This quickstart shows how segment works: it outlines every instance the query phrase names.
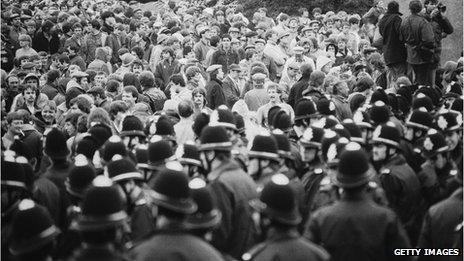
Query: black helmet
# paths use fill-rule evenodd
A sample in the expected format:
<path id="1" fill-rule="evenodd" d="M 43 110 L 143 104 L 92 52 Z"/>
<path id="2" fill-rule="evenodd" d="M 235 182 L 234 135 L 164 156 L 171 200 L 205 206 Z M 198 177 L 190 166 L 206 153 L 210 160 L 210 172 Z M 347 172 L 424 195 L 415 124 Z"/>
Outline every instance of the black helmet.
<path id="1" fill-rule="evenodd" d="M 197 209 L 197 204 L 191 199 L 191 192 L 188 183 L 189 183 L 187 175 L 183 171 L 183 166 L 179 163 L 174 161 L 166 163 L 166 167 L 160 171 L 160 173 L 155 177 L 151 193 L 153 200 L 156 205 L 161 206 L 172 211 L 182 214 L 193 214 Z"/>
<path id="2" fill-rule="evenodd" d="M 387 123 L 380 125 L 374 130 L 372 140 L 372 144 L 379 144 L 379 143 L 388 145 L 397 148 L 399 148 L 399 144 L 401 136 L 400 132 L 393 122 L 387 122 Z"/>
<path id="3" fill-rule="evenodd" d="M 305 131 L 299 141 L 299 144 L 304 147 L 310 147 L 321 148 L 321 142 L 324 135 L 324 130 L 321 128 L 313 126 L 309 126 Z"/>
<path id="4" fill-rule="evenodd" d="M 232 147 L 232 143 L 230 140 L 224 127 L 220 126 L 208 126 L 203 129 L 200 139 L 201 143 L 199 149 L 201 151 L 213 150 L 224 151 L 230 151 Z"/>
<path id="5" fill-rule="evenodd" d="M 342 124 L 345 128 L 350 134 L 351 137 L 350 140 L 361 144 L 365 143 L 364 139 L 362 137 L 362 133 L 360 128 L 355 123 L 352 119 L 345 119 Z"/>
<path id="6" fill-rule="evenodd" d="M 318 114 L 317 113 L 315 105 L 313 101 L 307 98 L 303 98 L 296 102 L 295 107 L 295 121 L 297 120 L 310 118 L 314 117 Z"/>
<path id="7" fill-rule="evenodd" d="M 338 171 L 336 175 L 333 180 L 336 185 L 343 188 L 353 188 L 361 186 L 368 183 L 373 174 L 369 170 L 368 156 L 358 143 L 354 142 L 351 142 L 346 145 L 339 158 Z"/>
<path id="8" fill-rule="evenodd" d="M 127 150 L 125 145 L 120 137 L 116 135 L 113 135 L 107 140 L 103 146 L 102 151 L 102 158 L 107 162 L 111 161 L 112 157 L 117 154 L 124 156 L 127 156 Z"/>
<path id="9" fill-rule="evenodd" d="M 20 163 L 16 163 L 15 153 L 12 151 L 5 151 L 4 156 L 1 163 L 1 185 L 7 186 L 13 188 L 22 189 L 27 190 L 26 180 L 26 176 L 23 168 Z"/>
<path id="10" fill-rule="evenodd" d="M 434 105 L 431 98 L 422 93 L 418 93 L 414 98 L 412 104 L 412 109 L 418 109 L 422 107 L 424 107 L 428 112 L 432 112 L 434 109 Z"/>
<path id="11" fill-rule="evenodd" d="M 283 158 L 292 159 L 294 158 L 291 152 L 291 148 L 289 139 L 288 138 L 280 129 L 272 130 L 272 134 L 275 140 L 276 140 L 278 151 L 279 156 Z"/>
<path id="12" fill-rule="evenodd" d="M 430 129 L 427 133 L 427 134 L 424 140 L 423 139 L 422 148 L 423 148 L 422 153 L 425 157 L 429 158 L 441 153 L 449 151 L 449 147 L 448 146 L 444 136 L 441 133 L 434 129 Z"/>
<path id="13" fill-rule="evenodd" d="M 112 135 L 112 131 L 110 127 L 107 125 L 102 123 L 98 123 L 94 125 L 90 127 L 91 128 L 87 131 L 98 141 L 98 147 L 102 146 Z"/>
<path id="14" fill-rule="evenodd" d="M 343 137 L 341 137 L 335 132 L 331 130 L 326 130 L 322 139 L 321 152 L 323 161 L 329 166 L 332 167 L 336 166 L 338 164 L 340 152 L 341 152 L 345 145 L 349 143 L 349 140 Z"/>
<path id="15" fill-rule="evenodd" d="M 462 128 L 462 114 L 450 111 L 440 112 L 436 117 L 435 122 L 439 129 L 444 132 L 450 132 L 463 129 Z"/>
<path id="16" fill-rule="evenodd" d="M 375 125 L 379 125 L 385 123 L 389 120 L 390 116 L 390 111 L 388 107 L 385 103 L 381 101 L 376 101 L 369 110 L 370 119 L 371 119 L 374 124 Z"/>
<path id="17" fill-rule="evenodd" d="M 68 148 L 66 143 L 66 139 L 64 135 L 61 131 L 56 128 L 52 128 L 47 134 L 46 136 L 45 147 L 45 153 L 51 158 L 66 158 L 69 154 L 70 152 Z"/>
<path id="18" fill-rule="evenodd" d="M 337 133 L 340 137 L 344 137 L 349 140 L 351 140 L 351 135 L 349 131 L 342 124 L 338 124 L 333 127 L 330 129 Z"/>
<path id="19" fill-rule="evenodd" d="M 24 199 L 19 203 L 16 214 L 14 216 L 12 223 L 10 243 L 10 252 L 14 255 L 19 255 L 28 253 L 37 250 L 53 241 L 60 232 L 60 230 L 54 225 L 51 217 L 47 210 L 30 199 Z"/>
<path id="20" fill-rule="evenodd" d="M 143 124 L 139 118 L 133 115 L 128 115 L 123 119 L 122 126 L 122 131 L 120 132 L 120 136 L 122 137 L 129 136 L 133 136 L 146 137 L 146 136 L 143 130 L 144 128 Z"/>
<path id="21" fill-rule="evenodd" d="M 152 169 L 156 169 L 158 164 L 163 163 L 169 160 L 174 154 L 172 146 L 170 142 L 157 135 L 154 135 L 150 140 L 148 147 L 148 168 Z"/>
<path id="22" fill-rule="evenodd" d="M 322 98 L 317 101 L 317 109 L 320 115 L 336 115 L 336 110 L 335 103 L 327 98 Z"/>
<path id="23" fill-rule="evenodd" d="M 202 163 L 200 157 L 200 155 L 198 149 L 196 145 L 193 141 L 188 141 L 182 145 L 178 146 L 179 156 L 178 161 L 182 164 L 194 165 L 200 167 L 202 167 Z"/>
<path id="24" fill-rule="evenodd" d="M 228 107 L 224 105 L 221 105 L 215 110 L 211 113 L 209 125 L 212 126 L 221 126 L 227 129 L 234 130 L 232 131 L 237 131 L 237 129 L 234 115 L 233 115 L 232 111 L 230 111 Z"/>
<path id="25" fill-rule="evenodd" d="M 77 154 L 75 158 L 75 162 L 73 168 L 71 169 L 66 181 L 65 182 L 66 189 L 68 193 L 74 196 L 79 198 L 83 198 L 85 193 L 90 186 L 92 182 L 96 175 L 95 169 L 91 166 L 87 160 L 86 156 L 81 154 Z"/>
<path id="26" fill-rule="evenodd" d="M 82 213 L 71 226 L 74 228 L 81 231 L 96 231 L 119 226 L 124 222 L 127 217 L 127 215 L 124 209 L 124 205 L 122 195 L 119 190 L 109 178 L 100 175 L 94 179 L 91 186 L 85 195 L 81 205 Z"/>
<path id="27" fill-rule="evenodd" d="M 369 114 L 362 110 L 357 110 L 353 115 L 353 120 L 357 126 L 361 129 L 373 129 L 373 126 L 372 126 Z"/>
<path id="28" fill-rule="evenodd" d="M 431 128 L 432 126 L 433 119 L 430 113 L 423 107 L 420 108 L 415 110 L 414 110 L 408 119 L 406 120 L 405 125 L 409 127 L 414 128 L 420 129 L 425 131 Z"/>
<path id="29" fill-rule="evenodd" d="M 220 222 L 222 217 L 221 213 L 218 209 L 216 203 L 210 190 L 206 187 L 206 183 L 203 179 L 199 178 L 195 178 L 189 182 L 189 186 L 191 190 L 191 195 L 194 201 L 198 207 L 196 211 L 192 214 L 188 216 L 186 222 L 186 226 L 191 229 L 198 229 L 213 228 L 217 226 Z"/>
<path id="30" fill-rule="evenodd" d="M 275 161 L 279 161 L 279 158 L 277 144 L 276 140 L 268 133 L 262 133 L 254 137 L 252 146 L 248 154 L 249 158 L 253 158 L 266 159 Z"/>
<path id="31" fill-rule="evenodd" d="M 293 226 L 298 225 L 301 221 L 301 216 L 298 210 L 296 203 L 297 202 L 295 193 L 290 184 L 289 178 L 282 174 L 277 174 L 272 176 L 270 182 L 266 184 L 261 192 L 259 199 L 252 200 L 250 204 L 254 209 L 269 216 L 272 219 L 280 223 Z"/>
<path id="32" fill-rule="evenodd" d="M 107 176 L 115 183 L 122 181 L 131 180 L 143 180 L 143 177 L 141 173 L 137 171 L 135 164 L 130 160 L 128 158 L 124 158 L 120 155 L 116 154 L 108 164 L 106 167 Z"/>

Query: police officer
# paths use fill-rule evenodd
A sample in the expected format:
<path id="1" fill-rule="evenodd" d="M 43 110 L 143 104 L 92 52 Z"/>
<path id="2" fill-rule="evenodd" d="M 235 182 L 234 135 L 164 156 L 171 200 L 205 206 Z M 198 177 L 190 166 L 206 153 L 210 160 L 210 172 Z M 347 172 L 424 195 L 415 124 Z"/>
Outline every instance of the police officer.
<path id="1" fill-rule="evenodd" d="M 110 179 L 104 176 L 97 176 L 93 181 L 91 186 L 85 195 L 82 204 L 82 214 L 74 220 L 71 227 L 79 231 L 82 241 L 81 245 L 68 260 L 76 261 L 85 260 L 128 260 L 123 256 L 124 251 L 121 238 L 123 227 L 126 221 L 127 215 L 123 208 L 124 204 L 121 192 L 118 187 L 114 185 Z"/>
<path id="2" fill-rule="evenodd" d="M 462 173 L 456 176 L 456 179 L 459 184 L 459 188 L 446 199 L 432 206 L 428 211 L 425 217 L 418 243 L 418 248 L 453 249 L 457 249 L 461 255 L 461 256 L 456 255 L 455 258 L 448 256 L 436 256 L 432 257 L 423 256 L 419 257 L 419 261 L 426 260 L 458 260 L 462 259 L 462 248 L 463 216 L 463 198 L 462 177 Z"/>
<path id="3" fill-rule="evenodd" d="M 140 119 L 133 115 L 126 115 L 122 122 L 122 129 L 119 135 L 122 139 L 128 150 L 132 151 L 138 144 L 144 144 L 146 141 L 146 135 L 143 130 L 143 124 Z"/>
<path id="4" fill-rule="evenodd" d="M 56 239 L 60 231 L 54 224 L 50 215 L 46 209 L 29 199 L 23 199 L 18 205 L 18 209 L 12 221 L 12 225 L 9 252 L 19 261 L 33 260 L 42 261 L 51 260 L 51 256 L 56 246 Z"/>
<path id="5" fill-rule="evenodd" d="M 305 129 L 311 125 L 316 120 L 318 116 L 315 104 L 311 99 L 307 98 L 303 98 L 296 102 L 295 107 L 295 117 L 294 121 L 293 129 L 289 135 L 290 138 L 296 143 L 303 134 Z"/>
<path id="6" fill-rule="evenodd" d="M 259 186 L 263 186 L 267 182 L 271 176 L 277 172 L 280 168 L 280 159 L 278 153 L 277 142 L 274 137 L 267 132 L 263 132 L 260 134 L 256 135 L 253 141 L 252 146 L 248 154 L 249 160 L 248 170 L 248 174 L 257 182 Z"/>
<path id="7" fill-rule="evenodd" d="M 414 110 L 410 116 L 405 123 L 405 133 L 404 137 L 400 142 L 400 147 L 407 162 L 416 173 L 419 172 L 424 161 L 424 159 L 421 155 L 421 143 L 427 132 L 432 126 L 433 119 L 431 114 L 427 112 L 425 108 L 421 107 L 421 108 Z"/>
<path id="8" fill-rule="evenodd" d="M 248 201 L 257 197 L 257 187 L 252 178 L 240 168 L 238 164 L 233 161 L 231 153 L 232 143 L 229 138 L 225 129 L 220 126 L 208 126 L 203 129 L 200 139 L 201 143 L 199 148 L 202 161 L 208 175 L 209 184 L 208 185 L 217 201 L 219 209 L 223 216 L 220 226 L 214 231 L 213 235 L 212 244 L 220 251 L 228 254 L 235 258 L 240 258 L 241 255 L 254 244 L 255 231 L 251 217 L 251 210 L 248 205 Z"/>
<path id="9" fill-rule="evenodd" d="M 126 213 L 130 216 L 129 221 L 131 230 L 130 233 L 131 240 L 135 242 L 140 240 L 152 233 L 155 229 L 153 221 L 154 220 L 153 207 L 150 199 L 143 189 L 143 177 L 141 173 L 137 171 L 135 165 L 132 161 L 117 154 L 113 156 L 112 160 L 105 168 L 106 175 L 116 184 L 118 185 L 124 193 L 126 201 L 125 208 L 126 206 Z"/>
<path id="10" fill-rule="evenodd" d="M 183 171 L 183 166 L 179 163 L 174 161 L 164 164 L 166 165 L 154 179 L 152 195 L 153 201 L 158 207 L 158 216 L 156 222 L 156 226 L 157 230 L 155 235 L 133 248 L 131 252 L 133 260 L 152 260 L 156 259 L 163 260 L 223 260 L 220 253 L 207 243 L 199 238 L 192 235 L 188 234 L 185 222 L 188 215 L 194 213 L 197 209 L 197 205 L 193 200 L 191 196 L 191 190 L 188 185 L 189 181 L 187 176 Z"/>
<path id="11" fill-rule="evenodd" d="M 274 174 L 261 192 L 260 198 L 249 202 L 258 213 L 255 218 L 265 239 L 264 242 L 255 246 L 241 257 L 245 260 L 329 260 L 329 255 L 321 248 L 301 237 L 297 229 L 297 225 L 301 222 L 301 217 L 296 204 L 297 201 L 295 193 L 291 186 L 288 178 L 282 174 Z"/>
<path id="12" fill-rule="evenodd" d="M 462 114 L 451 111 L 444 111 L 446 112 L 441 112 L 436 116 L 435 121 L 436 126 L 442 131 L 445 136 L 445 138 L 450 150 L 450 156 L 452 160 L 456 163 L 456 165 L 462 164 L 462 149 L 463 151 L 462 142 Z"/>
<path id="13" fill-rule="evenodd" d="M 198 150 L 197 145 L 192 141 L 186 141 L 183 145 L 179 145 L 176 154 L 178 154 L 178 160 L 184 168 L 184 172 L 188 174 L 189 178 L 192 179 L 196 177 L 200 177 L 201 178 L 206 179 L 206 175 L 200 158 L 200 154 Z"/>
<path id="14" fill-rule="evenodd" d="M 341 153 L 337 172 L 333 180 L 338 186 L 342 188 L 341 199 L 333 204 L 319 210 L 314 213 L 308 223 L 308 227 L 305 236 L 314 243 L 324 246 L 331 256 L 332 260 L 409 260 L 408 258 L 392 256 L 395 248 L 407 248 L 411 246 L 405 232 L 401 226 L 395 213 L 389 209 L 375 204 L 367 192 L 367 185 L 373 174 L 369 167 L 367 155 L 359 144 L 352 142 L 347 144 Z"/>
<path id="15" fill-rule="evenodd" d="M 148 165 L 146 166 L 149 171 L 146 172 L 147 175 L 144 178 L 145 182 L 147 183 L 148 187 L 152 187 L 155 178 L 159 172 L 164 166 L 165 163 L 173 158 L 174 154 L 174 150 L 170 141 L 164 140 L 160 135 L 155 135 L 151 137 L 149 142 L 147 151 L 148 155 Z"/>
<path id="16" fill-rule="evenodd" d="M 407 163 L 401 153 L 399 148 L 400 134 L 395 125 L 391 121 L 385 124 L 379 125 L 374 131 L 372 140 L 373 148 L 373 163 L 375 168 L 378 172 L 378 179 L 382 187 L 385 191 L 390 207 L 396 212 L 405 227 L 412 242 L 416 242 L 420 228 L 421 220 L 422 216 L 420 212 L 420 207 L 423 199 L 420 190 L 420 183 L 418 178 L 412 169 Z"/>
<path id="17" fill-rule="evenodd" d="M 449 147 L 446 142 L 444 137 L 441 133 L 434 129 L 430 129 L 427 134 L 422 144 L 422 149 L 423 155 L 426 159 L 426 161 L 422 166 L 422 171 L 418 174 L 421 184 L 423 195 L 427 202 L 428 206 L 430 206 L 448 197 L 456 186 L 454 177 L 457 173 L 455 167 L 449 157 Z"/>

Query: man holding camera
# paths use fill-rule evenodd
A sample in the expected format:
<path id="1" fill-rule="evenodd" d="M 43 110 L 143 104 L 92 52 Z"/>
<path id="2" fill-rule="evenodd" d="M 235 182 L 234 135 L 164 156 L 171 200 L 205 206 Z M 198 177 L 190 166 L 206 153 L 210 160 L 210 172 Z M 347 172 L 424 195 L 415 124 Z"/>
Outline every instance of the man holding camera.
<path id="1" fill-rule="evenodd" d="M 449 34 L 453 33 L 453 28 L 447 17 L 444 16 L 447 7 L 437 0 L 424 0 L 425 14 L 425 18 L 431 23 L 434 35 L 435 47 L 433 56 L 432 61 L 432 75 L 433 79 L 432 83 L 435 83 L 435 74 L 436 70 L 440 65 L 441 52 L 442 48 L 441 42 L 443 38 L 447 37 Z"/>

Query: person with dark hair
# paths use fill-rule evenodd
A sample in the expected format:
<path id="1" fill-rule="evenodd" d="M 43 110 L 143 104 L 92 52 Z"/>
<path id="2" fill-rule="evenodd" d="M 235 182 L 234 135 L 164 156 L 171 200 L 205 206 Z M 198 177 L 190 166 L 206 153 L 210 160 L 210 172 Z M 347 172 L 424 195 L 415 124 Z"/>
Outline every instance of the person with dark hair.
<path id="1" fill-rule="evenodd" d="M 196 138 L 192 128 L 193 124 L 193 117 L 194 113 L 193 109 L 194 105 L 191 100 L 181 100 L 178 105 L 177 110 L 180 117 L 180 121 L 174 125 L 174 128 L 176 139 L 177 144 L 182 145 L 188 141 L 192 141 Z"/>
<path id="2" fill-rule="evenodd" d="M 394 257 L 391 253 L 398 248 L 410 248 L 411 244 L 397 216 L 392 210 L 374 203 L 372 198 L 368 196 L 368 183 L 372 174 L 369 168 L 368 157 L 359 144 L 352 142 L 346 145 L 345 149 L 341 153 L 337 172 L 334 178 L 335 184 L 343 189 L 340 200 L 313 213 L 306 230 L 305 237 L 314 243 L 324 245 L 333 260 L 343 260 L 347 259 L 360 260 L 369 260 L 372 256 L 377 260 L 412 260 L 407 257 Z M 369 226 L 365 224 L 375 224 L 375 226 Z"/>
<path id="3" fill-rule="evenodd" d="M 154 74 L 155 78 L 162 80 L 162 87 L 161 85 L 160 88 L 164 92 L 169 82 L 170 77 L 174 74 L 179 73 L 181 68 L 179 61 L 175 58 L 173 49 L 168 47 L 162 51 L 162 56 L 163 60 L 158 64 L 157 65 Z"/>
<path id="4" fill-rule="evenodd" d="M 46 94 L 49 100 L 53 100 L 54 97 L 59 93 L 58 88 L 58 82 L 60 79 L 60 72 L 57 70 L 49 70 L 47 74 L 47 83 L 41 88 L 40 92 Z"/>
<path id="5" fill-rule="evenodd" d="M 66 47 L 65 47 L 68 53 L 68 56 L 70 60 L 69 64 L 72 65 L 78 65 L 81 71 L 85 71 L 87 66 L 86 62 L 85 62 L 83 57 L 85 57 L 82 51 L 82 47 L 76 44 L 71 44 Z"/>
<path id="6" fill-rule="evenodd" d="M 76 55 L 78 55 L 82 57 L 86 57 L 85 51 L 86 49 L 83 32 L 83 28 L 81 24 L 79 23 L 75 23 L 72 27 L 72 37 L 65 40 L 64 48 L 68 48 L 70 46 L 75 46 L 77 51 Z"/>
<path id="7" fill-rule="evenodd" d="M 213 53 L 211 60 L 211 65 L 218 64 L 222 65 L 222 71 L 224 72 L 228 72 L 229 70 L 229 66 L 233 64 L 237 64 L 240 62 L 238 53 L 235 51 L 231 49 L 231 37 L 228 35 L 223 35 L 220 44 L 220 46 L 217 51 Z"/>
<path id="8" fill-rule="evenodd" d="M 90 32 L 85 35 L 83 48 L 85 56 L 83 56 L 87 64 L 88 64 L 94 60 L 95 56 L 96 50 L 98 47 L 102 47 L 103 43 L 102 42 L 102 33 L 100 30 L 101 26 L 100 21 L 99 21 L 95 19 L 90 22 L 91 28 Z"/>
<path id="9" fill-rule="evenodd" d="M 140 83 L 142 88 L 142 94 L 148 98 L 150 107 L 153 112 L 162 110 L 164 103 L 167 99 L 166 94 L 161 90 L 159 85 L 156 82 L 156 80 L 152 72 L 148 71 L 143 71 L 139 76 Z"/>
<path id="10" fill-rule="evenodd" d="M 434 84 L 433 80 L 434 74 L 432 67 L 435 45 L 434 34 L 432 25 L 420 13 L 422 9 L 422 3 L 418 0 L 412 0 L 409 4 L 411 15 L 405 18 L 402 22 L 400 29 L 400 36 L 405 43 L 407 51 L 407 62 L 411 65 L 415 75 L 414 82 L 415 84 L 433 86 Z"/>
<path id="11" fill-rule="evenodd" d="M 125 102 L 128 107 L 128 111 L 132 111 L 134 106 L 137 101 L 138 97 L 138 93 L 139 94 L 137 90 L 134 86 L 130 85 L 129 85 L 125 87 L 124 88 L 122 92 L 122 101 Z"/>
<path id="12" fill-rule="evenodd" d="M 294 108 L 295 108 L 296 102 L 303 97 L 302 92 L 306 89 L 308 88 L 309 84 L 310 77 L 313 73 L 313 69 L 310 64 L 305 64 L 300 67 L 301 77 L 291 88 L 288 97 L 288 104 L 289 104 Z"/>
<path id="13" fill-rule="evenodd" d="M 36 33 L 33 39 L 32 47 L 38 52 L 43 51 L 47 52 L 49 54 L 53 54 L 57 53 L 60 48 L 60 42 L 59 37 L 57 33 L 53 28 L 55 26 L 54 23 L 49 20 L 43 22 L 40 30 Z"/>
<path id="14" fill-rule="evenodd" d="M 207 93 L 206 98 L 208 102 L 208 106 L 212 109 L 215 109 L 221 105 L 226 103 L 225 95 L 222 86 L 222 81 L 224 77 L 224 74 L 222 70 L 222 65 L 216 65 L 211 65 L 206 71 L 209 75 L 209 81 L 206 86 L 206 91 Z"/>

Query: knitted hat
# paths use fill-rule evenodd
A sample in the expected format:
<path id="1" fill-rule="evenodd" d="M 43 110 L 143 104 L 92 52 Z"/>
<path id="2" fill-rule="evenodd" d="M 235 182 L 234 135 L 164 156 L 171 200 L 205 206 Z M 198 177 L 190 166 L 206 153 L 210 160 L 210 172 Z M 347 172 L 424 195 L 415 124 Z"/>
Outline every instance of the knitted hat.
<path id="1" fill-rule="evenodd" d="M 183 171 L 182 165 L 178 162 L 167 162 L 165 168 L 161 170 L 159 174 L 155 177 L 151 193 L 151 195 L 155 204 L 181 214 L 193 214 L 197 209 L 197 204 L 191 199 L 191 192 L 188 183 L 189 183 L 187 175 Z"/>
<path id="2" fill-rule="evenodd" d="M 48 133 L 46 137 L 45 148 L 45 153 L 51 158 L 66 158 L 69 154 L 70 152 L 66 144 L 66 139 L 64 135 L 61 131 L 56 128 L 52 128 Z"/>
<path id="3" fill-rule="evenodd" d="M 14 255 L 26 254 L 41 248 L 52 242 L 61 231 L 54 225 L 51 217 L 47 210 L 30 199 L 24 199 L 19 203 L 16 214 L 15 214 L 11 224 L 11 237 L 9 238 L 10 252 Z"/>
<path id="4" fill-rule="evenodd" d="M 372 174 L 369 170 L 368 156 L 358 143 L 352 142 L 346 145 L 340 156 L 337 175 L 335 176 L 333 180 L 336 185 L 343 188 L 355 188 L 367 184 L 372 176 Z"/>

